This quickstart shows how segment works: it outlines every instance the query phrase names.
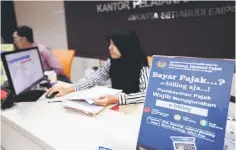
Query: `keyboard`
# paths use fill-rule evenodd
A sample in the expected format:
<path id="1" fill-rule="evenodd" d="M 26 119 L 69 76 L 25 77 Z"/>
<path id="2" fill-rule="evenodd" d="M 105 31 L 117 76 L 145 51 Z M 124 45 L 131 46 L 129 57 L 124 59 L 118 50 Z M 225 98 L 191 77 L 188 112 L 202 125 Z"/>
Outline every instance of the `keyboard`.
<path id="1" fill-rule="evenodd" d="M 30 90 L 32 91 L 28 91 L 15 97 L 14 103 L 15 102 L 31 102 L 36 101 L 47 91 L 43 90 Z"/>

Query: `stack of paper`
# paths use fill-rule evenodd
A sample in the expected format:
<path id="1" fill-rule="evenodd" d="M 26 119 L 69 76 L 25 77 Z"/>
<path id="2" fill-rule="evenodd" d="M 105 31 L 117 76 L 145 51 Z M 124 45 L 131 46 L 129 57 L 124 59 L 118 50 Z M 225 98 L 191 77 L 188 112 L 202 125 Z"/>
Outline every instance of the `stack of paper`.
<path id="1" fill-rule="evenodd" d="M 58 98 L 51 99 L 50 101 L 55 101 L 62 100 L 62 105 L 66 108 L 72 109 L 84 112 L 85 113 L 91 115 L 95 115 L 102 111 L 105 107 L 103 106 L 99 106 L 95 104 L 93 104 L 93 99 L 100 98 L 98 97 L 103 96 L 107 94 L 114 95 L 115 95 L 121 92 L 123 90 L 119 90 L 105 87 L 101 86 L 97 86 L 90 89 L 80 91 L 71 93 L 65 96 Z"/>
<path id="2" fill-rule="evenodd" d="M 106 108 L 105 106 L 101 106 L 94 104 L 90 104 L 85 101 L 63 101 L 62 103 L 63 107 L 67 109 L 71 109 L 75 111 L 79 111 L 88 115 L 92 116 L 96 115 Z"/>

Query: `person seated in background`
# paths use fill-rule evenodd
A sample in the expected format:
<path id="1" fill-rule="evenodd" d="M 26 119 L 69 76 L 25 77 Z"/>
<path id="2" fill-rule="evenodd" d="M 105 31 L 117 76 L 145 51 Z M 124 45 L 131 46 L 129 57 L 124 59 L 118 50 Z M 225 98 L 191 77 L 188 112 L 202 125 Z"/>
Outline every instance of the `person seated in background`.
<path id="1" fill-rule="evenodd" d="M 62 74 L 63 70 L 62 71 L 62 66 L 56 58 L 52 52 L 49 48 L 41 44 L 35 43 L 34 41 L 33 32 L 31 28 L 27 26 L 19 26 L 21 27 L 17 27 L 16 31 L 13 33 L 13 37 L 14 43 L 17 49 L 22 49 L 34 47 L 38 47 L 40 54 L 44 71 L 49 71 L 53 70 L 58 74 Z"/>
<path id="2" fill-rule="evenodd" d="M 31 28 L 27 26 L 19 26 L 15 31 L 13 34 L 13 37 L 14 43 L 17 49 L 23 49 L 33 47 L 38 47 L 39 50 L 42 63 L 42 64 L 44 71 L 50 71 L 52 70 L 56 72 L 58 76 L 58 79 L 66 82 L 70 82 L 70 80 L 66 77 L 63 75 L 63 71 L 62 66 L 55 56 L 49 48 L 41 44 L 35 43 L 34 41 L 33 32 Z"/>
<path id="3" fill-rule="evenodd" d="M 141 48 L 139 40 L 134 31 L 126 30 L 119 30 L 121 31 L 116 31 L 111 34 L 108 38 L 110 44 L 109 46 L 110 58 L 105 62 L 104 66 L 100 68 L 88 79 L 84 81 L 80 80 L 77 84 L 72 84 L 70 87 L 66 88 L 55 86 L 51 88 L 46 92 L 49 97 L 53 92 L 58 92 L 57 97 L 62 96 L 75 91 L 87 89 L 92 87 L 111 78 L 112 88 L 117 89 L 121 89 L 124 91 L 117 95 L 105 95 L 99 98 L 94 100 L 94 104 L 101 105 L 115 104 L 117 103 L 121 105 L 135 103 L 140 103 L 144 102 L 146 90 L 148 82 L 149 72 L 147 57 L 143 52 Z"/>

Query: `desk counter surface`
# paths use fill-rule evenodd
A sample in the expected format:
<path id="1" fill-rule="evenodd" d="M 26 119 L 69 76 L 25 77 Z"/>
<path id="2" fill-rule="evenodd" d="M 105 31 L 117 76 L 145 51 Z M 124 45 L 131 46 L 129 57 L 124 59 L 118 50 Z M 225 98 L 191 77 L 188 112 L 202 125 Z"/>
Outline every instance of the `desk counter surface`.
<path id="1" fill-rule="evenodd" d="M 48 99 L 42 98 L 36 102 L 20 103 L 17 104 L 12 108 L 1 112 L 2 129 L 1 134 L 2 137 L 1 142 L 1 146 L 7 150 L 96 150 L 100 146 L 106 147 L 115 150 L 135 150 L 140 126 L 143 104 L 120 106 L 119 112 L 107 109 L 98 115 L 93 117 L 90 117 L 78 112 L 74 112 L 63 108 L 61 103 L 48 103 Z M 235 122 L 230 122 L 228 121 L 226 137 L 231 136 L 228 139 L 234 138 L 234 134 L 228 134 L 235 130 Z M 230 140 L 225 140 L 226 144 L 230 150 L 234 149 Z M 67 86 L 67 85 L 59 83 L 60 85 Z"/>
<path id="2" fill-rule="evenodd" d="M 100 146 L 106 147 L 119 150 L 128 150 L 135 149 L 137 139 L 138 135 L 142 112 L 143 104 L 121 106 L 119 112 L 108 109 L 105 110 L 97 116 L 91 117 L 82 114 L 78 112 L 74 112 L 63 108 L 60 103 L 50 103 L 45 99 L 41 99 L 36 102 L 18 103 L 11 109 L 2 111 L 1 116 L 2 123 L 10 126 L 38 145 L 41 149 L 71 150 L 95 150 Z M 6 139 L 2 139 L 2 146 L 7 143 Z M 2 130 L 3 137 L 6 133 L 4 135 Z"/>

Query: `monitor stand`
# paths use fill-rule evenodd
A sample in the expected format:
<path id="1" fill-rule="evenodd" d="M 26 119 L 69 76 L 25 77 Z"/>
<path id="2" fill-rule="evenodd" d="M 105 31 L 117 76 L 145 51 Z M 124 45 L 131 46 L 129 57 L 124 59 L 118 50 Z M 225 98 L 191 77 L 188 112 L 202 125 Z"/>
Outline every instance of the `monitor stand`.
<path id="1" fill-rule="evenodd" d="M 14 99 L 14 102 L 33 102 L 38 100 L 46 91 L 44 90 L 30 90 L 26 92 L 16 96 Z"/>

